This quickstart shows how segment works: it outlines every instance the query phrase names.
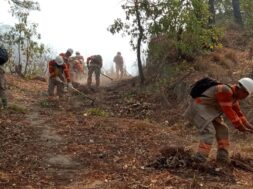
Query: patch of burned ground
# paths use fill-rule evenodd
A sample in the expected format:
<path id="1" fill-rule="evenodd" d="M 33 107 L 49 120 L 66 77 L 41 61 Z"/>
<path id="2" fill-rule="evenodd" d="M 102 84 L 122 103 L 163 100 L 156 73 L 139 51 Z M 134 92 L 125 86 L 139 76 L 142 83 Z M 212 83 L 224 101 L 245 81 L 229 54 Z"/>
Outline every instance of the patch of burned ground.
<path id="1" fill-rule="evenodd" d="M 232 175 L 233 167 L 224 167 L 220 166 L 213 162 L 209 162 L 203 163 L 197 162 L 194 158 L 194 152 L 190 149 L 185 149 L 184 147 L 176 146 L 172 146 L 174 147 L 169 147 L 161 149 L 160 152 L 162 156 L 159 158 L 154 162 L 148 165 L 148 167 L 152 167 L 156 169 L 166 169 L 174 173 L 175 174 L 179 174 L 182 176 L 188 177 L 192 177 L 198 175 L 198 177 L 205 177 L 205 180 L 209 180 L 214 179 L 215 181 L 226 182 L 234 182 L 234 176 Z"/>
<path id="2" fill-rule="evenodd" d="M 94 87 L 88 87 L 85 85 L 76 83 L 72 83 L 74 87 L 84 95 L 81 94 L 76 91 L 72 91 L 72 95 L 66 94 L 67 98 L 61 103 L 55 102 L 50 102 L 44 101 L 40 104 L 45 107 L 50 108 L 56 109 L 60 106 L 62 106 L 69 111 L 80 111 L 84 112 L 90 108 L 100 108 L 108 113 L 111 117 L 132 118 L 137 119 L 146 120 L 163 123 L 167 125 L 172 125 L 182 118 L 180 111 L 174 108 L 174 103 L 169 107 L 165 102 L 163 96 L 155 95 L 149 91 L 136 86 L 137 81 L 138 82 L 137 78 L 133 78 L 128 80 L 123 80 L 115 82 L 112 86 L 104 87 L 97 89 Z M 94 103 L 88 98 L 95 99 Z M 169 99 L 174 102 L 176 100 Z M 45 92 L 45 85 L 44 90 Z"/>
<path id="3" fill-rule="evenodd" d="M 98 108 L 108 113 L 108 115 L 112 117 L 131 118 L 163 123 L 166 125 L 172 125 L 176 123 L 182 119 L 181 113 L 175 108 L 176 99 L 170 97 L 170 101 L 174 102 L 169 105 L 165 102 L 164 97 L 160 94 L 155 94 L 150 90 L 146 89 L 145 87 L 141 88 L 138 83 L 138 78 L 132 78 L 127 80 L 121 80 L 113 83 L 113 84 L 106 87 L 101 87 L 98 89 L 94 87 L 88 87 L 85 85 L 77 83 L 73 83 L 73 86 L 79 91 L 72 91 L 72 95 L 69 102 L 70 106 L 65 105 L 65 109 L 66 108 L 71 111 L 85 111 L 90 108 Z M 88 98 L 95 99 L 94 103 Z M 81 93 L 77 92 L 80 91 Z"/>
<path id="4" fill-rule="evenodd" d="M 158 95 L 155 96 L 151 91 L 144 90 L 132 86 L 131 81 L 122 81 L 117 84 L 118 88 L 114 86 L 99 89 L 99 91 L 94 93 L 88 93 L 87 95 L 92 98 L 96 99 L 95 103 L 95 107 L 99 107 L 109 113 L 109 115 L 113 117 L 130 118 L 160 122 L 166 123 L 168 125 L 172 125 L 178 121 L 182 117 L 180 113 L 177 109 L 171 107 L 174 105 L 169 106 L 165 103 L 164 98 Z M 83 101 L 90 101 L 84 97 L 79 97 L 83 99 Z"/>
<path id="5" fill-rule="evenodd" d="M 253 158 L 243 157 L 238 153 L 232 156 L 230 164 L 226 165 L 218 164 L 213 160 L 203 163 L 196 162 L 194 158 L 194 152 L 190 149 L 186 149 L 185 147 L 181 147 L 177 145 L 178 146 L 171 146 L 164 148 L 160 150 L 161 155 L 157 159 L 151 163 L 146 166 L 158 170 L 167 170 L 174 175 L 178 175 L 182 178 L 193 178 L 192 182 L 196 185 L 197 188 L 202 188 L 203 184 L 196 182 L 196 177 L 198 181 L 213 182 L 220 183 L 215 186 L 224 185 L 230 184 L 229 189 L 232 185 L 241 184 L 238 182 L 236 177 L 239 175 L 244 175 L 246 179 L 241 182 L 248 182 L 247 180 L 249 176 L 245 174 L 253 173 Z"/>

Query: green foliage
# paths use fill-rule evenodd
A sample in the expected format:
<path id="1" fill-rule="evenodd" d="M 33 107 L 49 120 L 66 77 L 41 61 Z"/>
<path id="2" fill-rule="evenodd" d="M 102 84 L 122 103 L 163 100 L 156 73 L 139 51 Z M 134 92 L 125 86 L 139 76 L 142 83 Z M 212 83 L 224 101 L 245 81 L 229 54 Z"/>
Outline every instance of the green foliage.
<path id="1" fill-rule="evenodd" d="M 162 0 L 157 6 L 158 12 L 162 14 L 158 17 L 156 17 L 156 24 L 151 25 L 150 29 L 152 38 L 151 43 L 149 46 L 150 50 L 153 54 L 151 55 L 157 54 L 159 58 L 163 55 L 167 56 L 169 51 L 173 51 L 175 55 L 179 53 L 178 55 L 183 54 L 194 56 L 194 54 L 200 52 L 204 49 L 212 49 L 219 45 L 219 39 L 222 33 L 219 29 L 209 24 L 210 13 L 208 8 L 208 4 L 206 1 L 198 0 L 187 1 L 167 0 Z M 177 48 L 177 52 L 172 50 Z"/>
<path id="2" fill-rule="evenodd" d="M 227 25 L 229 26 L 230 25 L 234 23 L 234 17 L 233 13 L 232 0 L 216 0 L 216 25 L 222 25 L 223 27 Z M 245 29 L 251 32 L 252 32 L 253 28 L 253 1 L 251 0 L 240 0 L 240 4 L 241 14 L 242 16 Z"/>
<path id="3" fill-rule="evenodd" d="M 44 51 L 43 46 L 39 45 L 37 41 L 34 40 L 38 40 L 42 37 L 37 32 L 37 30 L 38 24 L 32 23 L 30 24 L 28 21 L 29 12 L 32 10 L 39 10 L 39 8 L 38 4 L 34 4 L 34 3 L 29 1 L 25 1 L 22 5 L 18 4 L 20 5 L 15 4 L 11 7 L 11 11 L 14 17 L 18 18 L 18 24 L 15 24 L 11 31 L 14 44 L 17 44 L 19 47 L 20 55 L 21 57 L 21 52 L 22 50 L 22 54 L 26 57 L 26 62 L 25 66 L 24 75 L 26 75 L 28 70 L 29 64 L 31 64 L 31 61 L 33 57 L 34 56 L 38 53 L 39 54 Z"/>
<path id="4" fill-rule="evenodd" d="M 190 72 L 191 68 L 191 65 L 185 61 L 183 61 L 176 65 L 165 65 L 163 69 L 160 71 L 161 75 L 161 77 L 157 78 L 154 83 L 155 83 L 155 89 L 157 89 L 161 92 L 159 93 L 168 93 L 167 89 L 173 89 L 178 87 L 177 84 L 180 79 L 181 78 L 186 74 Z M 174 93 L 176 94 L 170 92 L 171 94 L 177 96 L 177 93 Z"/>
<path id="5" fill-rule="evenodd" d="M 241 7 L 242 15 L 244 20 L 244 24 L 245 28 L 251 32 L 253 32 L 253 1 L 251 0 L 241 0 Z"/>
<path id="6" fill-rule="evenodd" d="M 208 25 L 208 22 L 210 15 L 208 8 L 208 4 L 201 0 L 192 0 L 192 4 L 191 5 L 187 5 L 183 8 L 184 10 L 184 14 L 182 15 L 181 24 L 183 26 L 185 26 L 181 35 L 181 40 L 178 41 L 178 48 L 183 52 L 181 53 L 189 54 L 193 54 L 196 52 L 202 51 L 203 47 L 208 48 L 212 48 L 217 45 L 218 40 L 220 34 L 217 30 L 217 29 L 213 27 Z"/>
<path id="7" fill-rule="evenodd" d="M 51 104 L 48 100 L 43 100 L 41 101 L 40 102 L 40 106 L 44 108 L 48 108 L 52 106 L 52 102 Z"/>
<path id="8" fill-rule="evenodd" d="M 202 50 L 203 47 L 208 48 L 214 48 L 218 43 L 218 39 L 221 32 L 214 27 L 208 25 L 209 21 L 210 15 L 208 7 L 208 2 L 201 0 L 182 1 L 176 0 L 171 0 L 149 1 L 146 0 L 139 2 L 139 9 L 141 17 L 146 19 L 142 19 L 142 25 L 144 29 L 144 36 L 143 42 L 147 42 L 148 39 L 158 37 L 165 36 L 175 41 L 174 45 L 184 54 L 193 54 Z M 134 6 L 126 5 L 122 6 L 126 12 L 126 16 L 128 22 L 124 23 L 119 19 L 115 20 L 114 24 L 108 29 L 112 33 L 122 32 L 128 35 L 131 35 L 132 39 L 137 37 L 137 30 L 138 32 L 136 21 L 135 19 L 131 19 L 134 15 Z M 162 51 L 164 49 L 157 47 Z"/>
<path id="9" fill-rule="evenodd" d="M 216 7 L 215 6 L 216 10 L 216 21 L 219 23 L 221 23 L 225 21 L 226 23 L 226 20 L 232 20 L 233 16 L 233 14 L 232 1 L 230 0 L 216 0 L 216 5 L 215 3 Z"/>
<path id="10" fill-rule="evenodd" d="M 88 115 L 91 115 L 104 117 L 108 117 L 109 113 L 108 115 L 108 112 L 107 112 L 102 109 L 98 107 L 99 108 L 91 108 L 87 110 Z"/>
<path id="11" fill-rule="evenodd" d="M 120 18 L 116 18 L 118 19 L 114 20 L 114 23 L 107 29 L 113 34 L 118 33 L 123 29 L 124 25 L 121 19 Z"/>
<path id="12" fill-rule="evenodd" d="M 125 92 L 121 97 L 121 100 L 125 101 L 129 101 L 133 99 L 133 98 L 136 94 L 136 92 L 132 91 L 127 91 L 129 92 Z"/>
<path id="13" fill-rule="evenodd" d="M 28 75 L 40 72 L 42 73 L 45 66 L 41 64 L 42 61 L 45 65 L 45 54 L 47 54 L 49 49 L 45 48 L 44 44 L 39 43 L 41 36 L 37 31 L 38 24 L 34 23 L 30 23 L 28 19 L 31 11 L 39 11 L 40 9 L 39 3 L 33 1 L 9 0 L 10 8 L 11 15 L 16 18 L 18 22 L 5 33 L 0 35 L 1 36 L 1 40 L 9 50 L 10 59 L 9 62 L 9 70 L 14 73 L 14 69 L 15 63 L 14 65 L 15 58 L 18 65 L 22 65 L 23 60 L 25 60 L 25 66 L 23 71 L 23 75 Z M 18 54 L 13 55 L 15 54 L 17 49 Z"/>
<path id="14" fill-rule="evenodd" d="M 188 65 L 186 61 L 185 61 L 183 61 L 175 65 L 166 65 L 163 69 L 161 75 L 162 73 L 162 78 L 166 80 L 176 78 L 179 74 L 188 70 L 189 68 L 189 63 Z"/>
<path id="15" fill-rule="evenodd" d="M 148 23 L 146 16 L 150 13 L 146 11 L 146 10 L 150 10 L 147 8 L 150 7 L 150 2 L 147 0 L 130 0 L 132 1 L 127 1 L 123 6 L 122 4 L 122 8 L 125 12 L 126 16 L 126 21 L 123 23 L 119 18 L 115 20 L 113 25 L 109 26 L 108 31 L 109 31 L 113 34 L 122 32 L 123 35 L 127 34 L 127 35 L 131 37 L 130 42 L 131 45 L 134 50 L 136 50 L 137 56 L 138 69 L 139 71 L 140 83 L 143 84 L 145 79 L 143 72 L 141 57 L 141 44 L 146 41 L 147 41 L 148 27 L 147 29 Z"/>
<path id="16" fill-rule="evenodd" d="M 19 105 L 14 104 L 10 104 L 12 105 L 9 105 L 8 109 L 14 111 L 18 113 L 26 114 L 28 110 L 26 108 Z"/>

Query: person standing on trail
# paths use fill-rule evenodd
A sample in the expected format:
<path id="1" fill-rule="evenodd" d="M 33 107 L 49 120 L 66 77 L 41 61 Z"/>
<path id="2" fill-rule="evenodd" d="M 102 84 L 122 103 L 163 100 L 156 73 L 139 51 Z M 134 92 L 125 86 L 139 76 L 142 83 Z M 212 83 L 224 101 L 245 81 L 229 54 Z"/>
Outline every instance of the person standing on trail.
<path id="1" fill-rule="evenodd" d="M 67 66 L 64 62 L 63 58 L 61 56 L 57 56 L 55 59 L 50 61 L 49 64 L 49 74 L 50 74 L 48 87 L 48 91 L 49 99 L 51 99 L 54 95 L 54 89 L 57 88 L 57 96 L 59 96 L 59 98 L 62 98 L 64 93 L 64 84 L 66 79 L 68 88 L 73 88 L 73 87 L 70 81 L 70 74 L 69 70 Z"/>
<path id="2" fill-rule="evenodd" d="M 124 71 L 123 66 L 124 63 L 123 58 L 120 52 L 117 52 L 117 54 L 114 58 L 113 61 L 115 62 L 116 70 L 117 79 L 120 79 L 118 78 L 122 79 Z"/>
<path id="3" fill-rule="evenodd" d="M 77 51 L 73 61 L 73 68 L 74 76 L 74 80 L 77 81 L 81 80 L 84 75 L 84 60 L 83 56 L 81 56 L 80 52 Z"/>
<path id="4" fill-rule="evenodd" d="M 90 87 L 92 82 L 92 76 L 93 72 L 95 72 L 96 86 L 97 87 L 99 87 L 100 83 L 100 77 L 101 69 L 103 65 L 103 63 L 102 56 L 100 55 L 94 55 L 89 57 L 88 56 L 87 61 L 88 75 L 87 82 L 87 86 Z"/>
<path id="5" fill-rule="evenodd" d="M 0 47 L 0 96 L 1 100 L 0 109 L 6 109 L 7 107 L 7 103 L 6 88 L 5 71 L 4 67 L 3 65 L 7 62 L 9 57 L 8 58 L 8 53 L 6 49 L 2 47 Z"/>
<path id="6" fill-rule="evenodd" d="M 70 65 L 69 60 L 73 53 L 73 49 L 69 48 L 70 49 L 67 49 L 66 53 L 60 53 L 59 56 L 61 56 L 63 58 L 64 62 L 70 71 L 71 69 Z"/>
<path id="7" fill-rule="evenodd" d="M 76 53 L 76 59 L 79 59 L 83 65 L 84 61 L 84 58 L 80 53 L 79 51 L 76 51 L 75 55 Z"/>
<path id="8" fill-rule="evenodd" d="M 253 80 L 249 78 L 241 78 L 237 84 L 230 85 L 222 84 L 220 83 L 209 88 L 201 94 L 201 96 L 192 99 L 190 104 L 186 110 L 184 115 L 198 128 L 200 136 L 200 140 L 197 153 L 195 155 L 195 160 L 199 162 L 205 162 L 209 155 L 212 145 L 214 138 L 216 138 L 217 144 L 217 152 L 216 161 L 221 163 L 226 164 L 230 162 L 228 149 L 229 147 L 229 137 L 228 128 L 223 119 L 222 114 L 224 114 L 228 118 L 235 128 L 242 132 L 253 132 L 253 125 L 250 123 L 248 121 L 240 109 L 239 101 L 244 99 L 249 96 L 253 93 Z"/>

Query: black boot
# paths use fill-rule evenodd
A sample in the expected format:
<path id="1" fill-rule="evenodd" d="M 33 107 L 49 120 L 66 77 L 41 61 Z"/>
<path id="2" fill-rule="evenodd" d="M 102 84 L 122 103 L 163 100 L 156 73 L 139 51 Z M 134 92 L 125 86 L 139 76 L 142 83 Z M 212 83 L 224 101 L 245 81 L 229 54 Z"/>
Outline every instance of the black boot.
<path id="1" fill-rule="evenodd" d="M 7 99 L 2 99 L 2 108 L 5 109 L 7 108 L 7 106 L 8 102 L 7 104 Z"/>
<path id="2" fill-rule="evenodd" d="M 228 151 L 225 149 L 218 149 L 217 154 L 216 160 L 218 164 L 219 163 L 220 163 L 225 165 L 230 163 L 230 160 Z"/>

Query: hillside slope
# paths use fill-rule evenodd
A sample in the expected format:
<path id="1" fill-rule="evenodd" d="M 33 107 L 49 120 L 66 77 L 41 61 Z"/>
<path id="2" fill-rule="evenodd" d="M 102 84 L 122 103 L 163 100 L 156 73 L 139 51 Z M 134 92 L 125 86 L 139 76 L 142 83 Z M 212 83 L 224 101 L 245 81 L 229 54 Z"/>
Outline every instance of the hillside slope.
<path id="1" fill-rule="evenodd" d="M 9 88 L 8 93 L 10 104 L 9 110 L 1 111 L 0 118 L 0 188 L 69 188 L 73 189 L 82 188 L 207 188 L 253 188 L 252 173 L 239 166 L 235 167 L 232 174 L 225 172 L 212 163 L 206 167 L 195 165 L 191 166 L 187 163 L 190 159 L 190 149 L 195 149 L 197 144 L 196 131 L 180 119 L 181 112 L 176 109 L 168 109 L 162 98 L 134 87 L 134 79 L 115 83 L 111 86 L 102 89 L 98 92 L 92 92 L 86 93 L 97 100 L 93 106 L 90 101 L 74 93 L 69 95 L 62 101 L 48 101 L 46 95 L 47 85 L 44 81 L 24 80 L 12 75 L 6 75 Z M 251 135 L 245 136 L 232 131 L 232 153 L 240 153 L 243 157 L 235 156 L 250 165 L 253 161 L 248 157 L 252 156 L 252 145 L 253 140 Z M 167 157 L 169 161 L 163 161 L 162 154 Z"/>

